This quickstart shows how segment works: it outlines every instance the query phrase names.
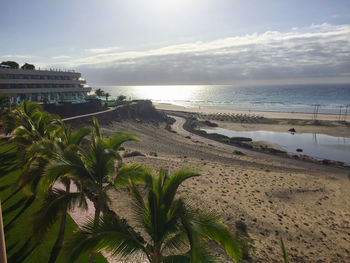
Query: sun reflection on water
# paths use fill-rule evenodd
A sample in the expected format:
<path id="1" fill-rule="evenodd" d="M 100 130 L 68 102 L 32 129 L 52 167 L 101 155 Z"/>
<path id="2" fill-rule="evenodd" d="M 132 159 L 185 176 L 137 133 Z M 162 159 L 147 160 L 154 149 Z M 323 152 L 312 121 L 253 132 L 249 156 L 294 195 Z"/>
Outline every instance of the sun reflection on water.
<path id="1" fill-rule="evenodd" d="M 142 98 L 149 99 L 157 101 L 187 101 L 192 98 L 196 97 L 196 94 L 199 90 L 199 86 L 186 85 L 178 85 L 170 86 L 133 86 L 134 92 L 137 97 Z"/>

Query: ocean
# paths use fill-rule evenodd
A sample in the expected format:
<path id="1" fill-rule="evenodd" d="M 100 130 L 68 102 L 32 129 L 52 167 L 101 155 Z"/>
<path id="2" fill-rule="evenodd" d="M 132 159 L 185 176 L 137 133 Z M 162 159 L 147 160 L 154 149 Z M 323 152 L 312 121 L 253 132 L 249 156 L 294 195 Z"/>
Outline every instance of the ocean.
<path id="1" fill-rule="evenodd" d="M 336 114 L 342 113 L 344 115 L 347 109 L 347 114 L 350 115 L 350 84 L 340 84 L 330 85 L 296 85 L 274 86 L 247 86 L 241 87 L 226 85 L 193 85 L 163 86 L 95 86 L 94 90 L 99 88 L 111 94 L 111 98 L 115 98 L 121 94 L 126 96 L 131 99 L 149 99 L 155 102 L 167 103 L 184 106 L 223 109 L 263 111 L 291 112 L 308 113 L 314 113 L 315 105 L 319 105 L 319 113 Z"/>

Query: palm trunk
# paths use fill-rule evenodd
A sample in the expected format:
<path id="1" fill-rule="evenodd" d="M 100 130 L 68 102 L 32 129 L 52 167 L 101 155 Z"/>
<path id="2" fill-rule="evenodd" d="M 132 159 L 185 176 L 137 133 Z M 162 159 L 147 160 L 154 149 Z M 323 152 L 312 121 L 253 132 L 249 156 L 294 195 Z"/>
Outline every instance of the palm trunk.
<path id="1" fill-rule="evenodd" d="M 162 263 L 163 261 L 163 257 L 160 252 L 161 248 L 162 247 L 158 247 L 154 248 L 154 250 L 152 254 L 151 252 L 150 259 L 150 263 Z"/>
<path id="2" fill-rule="evenodd" d="M 60 227 L 59 231 L 58 236 L 54 245 L 51 251 L 49 261 L 47 262 L 51 263 L 54 263 L 56 260 L 58 256 L 60 251 L 62 248 L 64 237 L 66 225 L 67 210 L 67 206 L 65 210 L 63 213 L 61 218 Z M 69 193 L 70 191 L 70 180 L 66 185 L 66 192 Z"/>
<path id="3" fill-rule="evenodd" d="M 54 263 L 56 260 L 62 247 L 63 242 L 64 238 L 66 223 L 66 217 L 67 213 L 66 212 L 62 214 L 60 227 L 59 234 L 53 247 L 51 251 L 50 257 L 48 262 L 50 263 Z"/>
<path id="4" fill-rule="evenodd" d="M 95 209 L 94 222 L 94 228 L 98 226 L 99 222 L 100 212 L 101 212 L 101 208 L 97 200 L 96 202 L 95 200 L 94 205 Z M 89 263 L 94 263 L 95 257 L 97 255 L 93 252 L 90 254 Z"/>

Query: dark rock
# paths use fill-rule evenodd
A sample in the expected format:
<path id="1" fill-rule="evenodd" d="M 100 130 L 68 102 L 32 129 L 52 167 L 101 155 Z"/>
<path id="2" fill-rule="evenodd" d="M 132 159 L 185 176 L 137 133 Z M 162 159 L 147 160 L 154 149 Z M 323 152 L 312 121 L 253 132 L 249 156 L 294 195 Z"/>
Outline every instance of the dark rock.
<path id="1" fill-rule="evenodd" d="M 191 137 L 189 136 L 187 136 L 184 138 L 191 139 Z"/>
<path id="2" fill-rule="evenodd" d="M 166 119 L 166 123 L 171 124 L 175 123 L 176 121 L 177 120 L 171 117 L 167 116 Z"/>
<path id="3" fill-rule="evenodd" d="M 211 122 L 207 120 L 203 123 L 206 123 L 204 124 L 210 127 L 218 127 L 218 124 Z"/>
<path id="4" fill-rule="evenodd" d="M 323 159 L 325 160 L 322 160 L 322 164 L 327 165 L 328 165 L 332 162 L 331 161 L 327 159 Z"/>
<path id="5" fill-rule="evenodd" d="M 303 152 L 303 149 L 299 148 L 297 148 L 296 151 L 299 152 Z"/>
<path id="6" fill-rule="evenodd" d="M 132 152 L 128 152 L 124 153 L 123 157 L 125 158 L 139 156 L 146 156 L 138 151 L 134 151 Z"/>
<path id="7" fill-rule="evenodd" d="M 287 152 L 278 149 L 272 148 L 267 148 L 269 147 L 266 148 L 264 149 L 270 153 L 277 154 L 284 154 Z"/>
<path id="8" fill-rule="evenodd" d="M 241 156 L 245 155 L 243 152 L 236 150 L 232 152 L 237 155 L 243 155 Z"/>
<path id="9" fill-rule="evenodd" d="M 125 149 L 122 145 L 119 149 L 119 151 L 125 151 Z"/>
<path id="10" fill-rule="evenodd" d="M 289 132 L 294 133 L 297 131 L 293 128 L 292 128 L 288 130 Z"/>
<path id="11" fill-rule="evenodd" d="M 159 155 L 155 152 L 150 152 L 149 154 L 152 156 L 157 157 Z"/>
<path id="12" fill-rule="evenodd" d="M 232 142 L 238 142 L 236 141 L 243 142 L 251 142 L 252 140 L 251 138 L 245 137 L 231 137 L 230 140 Z"/>

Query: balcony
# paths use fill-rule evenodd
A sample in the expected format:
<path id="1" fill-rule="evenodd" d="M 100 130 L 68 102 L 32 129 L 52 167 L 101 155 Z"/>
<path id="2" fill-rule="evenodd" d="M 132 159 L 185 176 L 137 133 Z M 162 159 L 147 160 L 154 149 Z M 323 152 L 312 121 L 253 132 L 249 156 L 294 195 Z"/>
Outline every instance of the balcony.
<path id="1" fill-rule="evenodd" d="M 77 88 L 13 88 L 7 89 L 9 88 L 1 89 L 0 90 L 0 94 L 19 94 L 38 93 L 44 93 L 63 92 L 90 92 L 91 90 L 91 88 L 87 88 L 79 87 Z"/>
<path id="2" fill-rule="evenodd" d="M 86 84 L 86 82 L 84 79 L 80 80 L 59 80 L 41 79 L 0 79 L 0 84 L 72 84 L 70 85 L 79 84 Z"/>

